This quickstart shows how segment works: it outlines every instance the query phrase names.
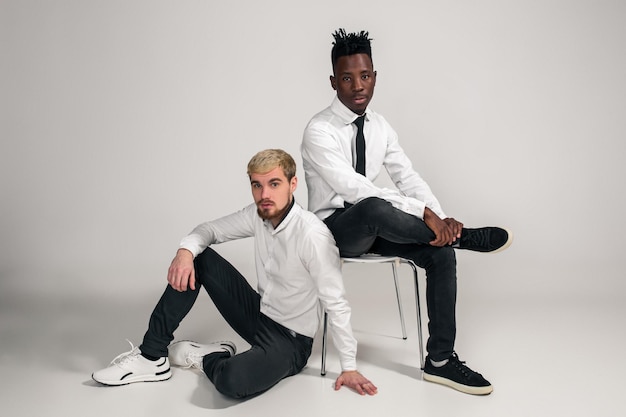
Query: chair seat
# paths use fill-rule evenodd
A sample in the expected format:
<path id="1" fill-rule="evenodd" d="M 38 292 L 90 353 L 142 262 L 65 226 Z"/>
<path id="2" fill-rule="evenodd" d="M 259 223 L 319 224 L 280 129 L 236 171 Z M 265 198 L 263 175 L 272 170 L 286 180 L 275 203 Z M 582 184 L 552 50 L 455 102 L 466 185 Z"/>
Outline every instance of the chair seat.
<path id="1" fill-rule="evenodd" d="M 358 257 L 342 257 L 341 261 L 345 263 L 351 262 L 354 263 L 384 263 L 395 262 L 396 260 L 401 261 L 405 259 L 397 256 L 385 256 L 374 254 L 365 254 Z"/>

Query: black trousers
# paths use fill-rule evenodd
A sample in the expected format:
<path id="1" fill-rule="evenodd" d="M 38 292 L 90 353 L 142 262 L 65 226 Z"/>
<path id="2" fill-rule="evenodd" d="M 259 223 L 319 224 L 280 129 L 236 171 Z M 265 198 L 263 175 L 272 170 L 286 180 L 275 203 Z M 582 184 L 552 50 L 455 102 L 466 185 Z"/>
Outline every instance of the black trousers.
<path id="1" fill-rule="evenodd" d="M 422 220 L 395 208 L 388 202 L 380 198 L 372 197 L 363 200 L 356 204 L 344 209 L 338 209 L 324 221 L 333 234 L 339 248 L 341 256 L 354 257 L 366 253 L 374 253 L 386 256 L 398 256 L 409 259 L 426 271 L 427 281 L 426 297 L 429 320 L 429 338 L 427 344 L 427 350 L 430 358 L 436 361 L 447 359 L 453 353 L 456 334 L 455 310 L 457 289 L 456 274 L 456 260 L 454 250 L 450 247 L 435 247 L 427 244 L 436 237 Z"/>
<path id="2" fill-rule="evenodd" d="M 260 312 L 260 296 L 233 266 L 209 247 L 194 260 L 196 281 L 205 289 L 228 324 L 245 340 L 252 346 L 249 350 L 231 357 L 226 353 L 215 353 L 205 356 L 203 360 L 204 371 L 220 393 L 234 398 L 244 398 L 256 395 L 269 389 L 282 379 L 298 373 L 304 368 L 311 353 L 313 339 L 296 333 L 272 320 Z M 168 346 L 174 338 L 174 332 L 192 307 L 199 293 L 198 284 L 195 291 L 190 289 L 184 292 L 178 292 L 168 285 L 150 317 L 149 326 L 140 347 L 141 351 L 149 355 L 158 357 L 167 356 Z"/>

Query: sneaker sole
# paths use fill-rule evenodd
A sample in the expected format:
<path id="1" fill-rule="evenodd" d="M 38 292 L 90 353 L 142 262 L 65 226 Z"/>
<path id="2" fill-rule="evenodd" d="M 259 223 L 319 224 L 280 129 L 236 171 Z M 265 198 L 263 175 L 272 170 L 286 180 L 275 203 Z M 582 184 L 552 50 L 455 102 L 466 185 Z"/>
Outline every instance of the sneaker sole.
<path id="1" fill-rule="evenodd" d="M 134 377 L 130 377 L 126 379 L 118 380 L 114 380 L 108 381 L 95 379 L 92 373 L 92 379 L 100 384 L 107 386 L 120 386 L 127 385 L 132 383 L 145 382 L 157 382 L 164 381 L 170 379 L 172 375 L 171 370 L 168 369 L 168 371 L 161 375 L 146 376 Z"/>
<path id="2" fill-rule="evenodd" d="M 469 386 L 457 383 L 446 378 L 440 377 L 435 375 L 431 375 L 424 372 L 423 375 L 423 379 L 430 382 L 435 383 L 442 385 L 447 386 L 461 392 L 473 395 L 488 395 L 493 391 L 493 387 L 491 385 L 482 387 L 477 387 Z"/>
<path id="3" fill-rule="evenodd" d="M 232 352 L 232 356 L 236 355 L 237 351 L 236 345 L 231 341 L 214 341 L 216 342 L 212 342 L 212 344 L 217 344 L 227 346 Z M 185 339 L 173 343 L 172 346 L 179 343 L 188 342 L 186 343 L 203 344 L 192 340 L 190 340 Z"/>

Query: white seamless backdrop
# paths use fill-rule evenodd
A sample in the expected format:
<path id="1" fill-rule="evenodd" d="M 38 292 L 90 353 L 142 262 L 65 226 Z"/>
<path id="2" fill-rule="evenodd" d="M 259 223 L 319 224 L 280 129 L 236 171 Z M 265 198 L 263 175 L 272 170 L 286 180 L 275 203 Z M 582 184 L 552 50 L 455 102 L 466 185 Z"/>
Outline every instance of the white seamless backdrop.
<path id="1" fill-rule="evenodd" d="M 490 257 L 459 252 L 460 289 L 464 300 L 511 300 L 527 298 L 537 303 L 564 300 L 622 304 L 626 290 L 621 259 L 626 201 L 624 197 L 626 113 L 626 3 L 617 0 L 335 1 L 192 1 L 0 0 L 0 312 L 29 300 L 83 300 L 90 297 L 113 303 L 159 292 L 179 240 L 198 223 L 237 210 L 252 201 L 244 166 L 256 151 L 275 146 L 292 153 L 301 169 L 300 144 L 303 128 L 312 115 L 329 104 L 334 94 L 329 84 L 331 33 L 341 26 L 349 31 L 368 30 L 373 40 L 373 61 L 379 77 L 371 107 L 385 116 L 399 133 L 401 143 L 448 213 L 469 226 L 502 225 L 515 231 L 515 242 L 508 251 Z M 248 277 L 254 277 L 250 241 L 229 243 L 218 248 Z M 302 169 L 296 199 L 306 207 L 306 186 Z"/>
<path id="2" fill-rule="evenodd" d="M 331 34 L 337 27 L 370 31 L 379 83 L 371 106 L 386 116 L 399 133 L 403 146 L 441 201 L 446 212 L 470 225 L 503 224 L 515 230 L 516 242 L 502 264 L 532 276 L 519 290 L 533 292 L 539 282 L 551 291 L 602 296 L 625 292 L 620 276 L 620 244 L 624 227 L 624 115 L 626 108 L 624 3 L 613 1 L 556 1 L 344 2 L 236 1 L 232 2 L 184 1 L 1 1 L 1 173 L 0 268 L 3 295 L 15 289 L 83 292 L 131 280 L 146 283 L 162 276 L 179 239 L 197 223 L 237 209 L 250 201 L 244 166 L 253 153 L 267 147 L 283 147 L 300 161 L 299 144 L 305 122 L 330 102 L 334 93 L 329 86 Z M 585 270 L 593 280 L 572 283 L 567 273 L 541 276 L 548 265 Z M 306 206 L 306 187 L 302 171 L 297 200 Z"/>

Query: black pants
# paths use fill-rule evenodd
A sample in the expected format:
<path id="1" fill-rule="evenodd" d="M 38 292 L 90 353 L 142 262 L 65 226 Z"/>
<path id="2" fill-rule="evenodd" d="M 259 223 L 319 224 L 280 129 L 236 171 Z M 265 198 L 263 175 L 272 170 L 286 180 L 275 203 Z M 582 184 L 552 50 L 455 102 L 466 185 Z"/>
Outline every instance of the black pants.
<path id="1" fill-rule="evenodd" d="M 203 362 L 204 371 L 220 393 L 234 398 L 244 398 L 264 392 L 282 379 L 298 373 L 304 368 L 311 353 L 313 339 L 296 333 L 277 323 L 260 312 L 260 296 L 234 267 L 209 247 L 194 260 L 196 281 L 205 289 L 226 321 L 252 347 L 247 351 L 231 357 L 226 353 L 216 353 L 205 356 Z M 158 357 L 167 356 L 167 347 L 174 338 L 173 334 L 192 307 L 199 293 L 198 284 L 195 291 L 190 289 L 184 292 L 179 292 L 168 286 L 150 317 L 148 330 L 140 347 L 141 351 L 149 355 Z"/>
<path id="2" fill-rule="evenodd" d="M 324 221 L 333 234 L 339 248 L 341 256 L 352 257 L 367 253 L 374 253 L 386 256 L 400 256 L 411 260 L 426 271 L 427 281 L 426 296 L 429 320 L 429 336 L 427 348 L 430 358 L 436 361 L 447 359 L 453 352 L 456 333 L 455 310 L 457 289 L 456 276 L 456 260 L 454 250 L 450 247 L 435 247 L 427 244 L 436 237 L 422 220 L 395 208 L 387 201 L 372 196 L 348 208 L 337 210 Z"/>

